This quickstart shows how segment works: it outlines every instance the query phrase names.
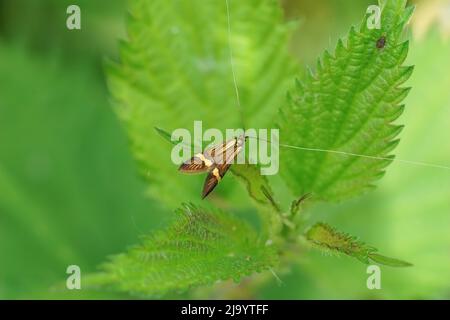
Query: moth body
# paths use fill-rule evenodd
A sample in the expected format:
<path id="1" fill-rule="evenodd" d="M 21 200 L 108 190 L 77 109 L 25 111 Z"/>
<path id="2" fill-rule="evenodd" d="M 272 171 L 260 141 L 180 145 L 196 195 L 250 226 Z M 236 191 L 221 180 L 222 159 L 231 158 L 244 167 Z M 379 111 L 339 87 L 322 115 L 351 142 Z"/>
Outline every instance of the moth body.
<path id="1" fill-rule="evenodd" d="M 247 138 L 243 135 L 229 140 L 219 145 L 206 149 L 203 153 L 199 153 L 195 155 L 190 159 L 184 162 L 179 168 L 180 172 L 188 174 L 197 174 L 206 172 L 208 173 L 203 187 L 202 196 L 203 199 L 211 193 L 222 179 L 244 146 L 246 139 Z"/>

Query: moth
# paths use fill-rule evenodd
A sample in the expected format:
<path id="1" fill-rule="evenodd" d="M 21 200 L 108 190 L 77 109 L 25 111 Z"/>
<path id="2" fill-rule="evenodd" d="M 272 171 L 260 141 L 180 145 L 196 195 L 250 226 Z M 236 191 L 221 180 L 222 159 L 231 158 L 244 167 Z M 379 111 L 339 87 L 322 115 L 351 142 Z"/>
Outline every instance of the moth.
<path id="1" fill-rule="evenodd" d="M 219 145 L 210 147 L 211 148 L 206 149 L 201 153 L 196 154 L 190 159 L 181 164 L 178 171 L 188 174 L 198 174 L 207 172 L 208 173 L 204 183 L 202 194 L 202 199 L 206 198 L 215 188 L 222 179 L 243 148 L 247 137 L 243 135 L 229 140 Z"/>

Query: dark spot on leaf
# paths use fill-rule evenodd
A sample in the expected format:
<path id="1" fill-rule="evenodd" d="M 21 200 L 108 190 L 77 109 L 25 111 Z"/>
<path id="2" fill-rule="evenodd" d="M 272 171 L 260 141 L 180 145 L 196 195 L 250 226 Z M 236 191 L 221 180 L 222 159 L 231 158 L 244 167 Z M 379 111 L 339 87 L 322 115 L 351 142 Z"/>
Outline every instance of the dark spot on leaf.
<path id="1" fill-rule="evenodd" d="M 383 49 L 385 47 L 386 43 L 386 38 L 387 37 L 383 36 L 381 38 L 377 40 L 376 47 L 379 49 Z"/>

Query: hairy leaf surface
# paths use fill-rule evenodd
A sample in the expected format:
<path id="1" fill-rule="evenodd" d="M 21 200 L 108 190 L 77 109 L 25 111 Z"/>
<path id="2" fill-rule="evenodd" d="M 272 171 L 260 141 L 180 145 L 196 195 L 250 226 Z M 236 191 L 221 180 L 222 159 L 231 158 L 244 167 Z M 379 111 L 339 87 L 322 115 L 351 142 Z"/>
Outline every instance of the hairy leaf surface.
<path id="1" fill-rule="evenodd" d="M 277 263 L 277 255 L 274 247 L 265 245 L 263 241 L 249 225 L 227 214 L 220 212 L 211 213 L 201 208 L 186 204 L 178 213 L 176 222 L 167 230 L 145 239 L 141 245 L 131 249 L 129 252 L 115 256 L 110 262 L 104 265 L 104 272 L 87 278 L 88 287 L 110 287 L 120 291 L 133 292 L 140 295 L 152 296 L 164 294 L 168 291 L 182 291 L 194 286 L 210 284 L 220 280 L 233 279 L 237 282 L 241 277 L 265 270 Z"/>
<path id="2" fill-rule="evenodd" d="M 306 235 L 307 239 L 314 245 L 319 248 L 328 252 L 347 255 L 355 258 L 366 264 L 373 262 L 394 267 L 407 267 L 412 265 L 407 262 L 393 258 L 390 258 L 379 254 L 377 249 L 364 243 L 355 237 L 345 233 L 337 231 L 336 229 L 324 223 L 317 223 L 309 229 Z"/>

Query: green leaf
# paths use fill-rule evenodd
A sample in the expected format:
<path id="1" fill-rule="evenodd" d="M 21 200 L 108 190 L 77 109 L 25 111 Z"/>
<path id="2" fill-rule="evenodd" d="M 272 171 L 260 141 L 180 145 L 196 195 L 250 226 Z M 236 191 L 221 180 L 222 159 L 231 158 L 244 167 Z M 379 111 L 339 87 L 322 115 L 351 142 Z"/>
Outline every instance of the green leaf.
<path id="1" fill-rule="evenodd" d="M 170 158 L 170 146 L 163 142 L 153 128 L 184 128 L 192 130 L 194 120 L 202 120 L 204 129 L 213 127 L 221 130 L 242 127 L 241 112 L 236 106 L 233 78 L 231 71 L 226 8 L 225 1 L 181 0 L 134 0 L 130 2 L 128 28 L 128 40 L 121 45 L 121 60 L 119 64 L 111 64 L 108 69 L 110 89 L 117 103 L 117 112 L 126 127 L 135 157 L 140 165 L 142 175 L 150 181 L 149 192 L 167 203 L 178 203 L 198 198 L 203 182 L 202 177 L 186 177 L 179 174 Z M 296 70 L 295 65 L 286 51 L 289 26 L 282 23 L 282 12 L 277 2 L 262 0 L 230 1 L 231 27 L 231 40 L 245 123 L 247 127 L 267 128 L 285 97 L 285 93 Z M 215 194 L 227 195 L 226 186 L 222 186 Z"/>
<path id="2" fill-rule="evenodd" d="M 371 260 L 377 263 L 393 267 L 403 267 L 412 266 L 412 264 L 396 259 L 383 256 L 377 253 L 377 249 L 366 244 L 358 240 L 353 236 L 338 231 L 334 228 L 324 223 L 317 223 L 306 232 L 306 237 L 314 246 L 331 253 L 344 254 L 355 258 L 366 264 L 369 264 Z"/>
<path id="3" fill-rule="evenodd" d="M 368 294 L 361 291 L 359 286 L 367 279 L 360 266 L 347 259 L 331 259 L 320 254 L 310 254 L 299 270 L 294 271 L 292 277 L 292 289 L 297 299 L 338 299 L 343 297 L 353 299 L 428 299 L 434 297 L 445 297 L 450 290 L 450 255 L 446 253 L 450 247 L 450 203 L 448 195 L 450 188 L 450 180 L 444 170 L 393 163 L 389 173 L 382 181 L 379 189 L 364 196 L 337 206 L 333 204 L 321 204 L 312 208 L 311 215 L 323 221 L 328 216 L 330 225 L 340 225 L 343 230 L 358 230 L 368 243 L 376 243 L 379 248 L 383 248 L 398 257 L 403 256 L 414 262 L 417 267 L 399 270 L 393 269 L 383 271 L 383 289 Z M 438 32 L 435 30 L 419 40 L 412 40 L 407 62 L 416 66 L 411 81 L 412 90 L 405 103 L 409 106 L 401 117 L 407 125 L 402 133 L 402 141 L 397 151 L 400 158 L 442 164 L 450 164 L 450 148 L 443 147 L 443 138 L 448 131 L 450 115 L 449 103 L 450 99 L 450 73 L 441 71 L 450 69 L 450 41 L 444 41 Z M 296 292 L 295 283 L 302 281 L 306 278 L 311 280 L 311 285 Z M 284 297 L 292 299 L 292 295 L 287 294 L 283 291 Z"/>
<path id="4" fill-rule="evenodd" d="M 406 1 L 402 0 L 381 1 L 382 9 L 381 30 L 367 28 L 366 17 L 359 28 L 352 27 L 345 41 L 339 40 L 333 56 L 326 51 L 317 64 L 317 70 L 297 83 L 296 87 L 290 91 L 287 104 L 280 110 L 279 122 L 281 143 L 291 145 L 315 149 L 334 150 L 341 153 L 322 152 L 282 148 L 280 156 L 280 173 L 294 193 L 299 194 L 310 192 L 317 198 L 328 201 L 338 201 L 358 194 L 373 187 L 373 183 L 383 175 L 385 167 L 392 162 L 390 153 L 399 142 L 395 139 L 403 127 L 392 123 L 403 113 L 402 101 L 410 90 L 401 86 L 411 75 L 413 68 L 402 66 L 408 52 L 408 42 L 402 42 L 402 33 L 407 22 L 412 13 L 412 7 L 405 8 Z M 386 158 L 383 160 L 342 154 L 341 152 Z M 383 35 L 386 39 L 385 48 L 377 48 L 377 42 Z"/>
<path id="5" fill-rule="evenodd" d="M 273 192 L 269 184 L 268 180 L 266 176 L 261 175 L 260 171 L 260 167 L 256 165 L 246 164 L 238 164 L 231 166 L 230 170 L 238 179 L 244 183 L 250 196 L 257 202 L 261 204 L 270 204 L 271 200 L 273 200 Z"/>
<path id="6" fill-rule="evenodd" d="M 164 139 L 170 143 L 174 145 L 178 144 L 180 142 L 174 141 L 172 140 L 171 135 L 171 134 L 164 130 L 160 128 L 156 127 L 155 128 L 156 132 Z"/>
<path id="7" fill-rule="evenodd" d="M 255 201 L 262 224 L 263 230 L 261 232 L 272 240 L 278 239 L 281 223 L 280 218 L 281 208 L 275 199 L 273 191 L 266 176 L 261 175 L 259 165 L 243 164 L 232 165 L 230 170 L 233 174 L 245 187 L 250 197 Z"/>
<path id="8" fill-rule="evenodd" d="M 389 266 L 396 267 L 407 267 L 412 266 L 412 264 L 404 261 L 393 258 L 391 258 L 375 253 L 370 253 L 369 256 L 370 260 L 372 260 L 377 263 Z"/>
<path id="9" fill-rule="evenodd" d="M 106 287 L 145 296 L 158 296 L 171 291 L 182 291 L 194 286 L 212 284 L 220 280 L 233 279 L 238 282 L 241 277 L 257 272 L 261 272 L 275 265 L 277 261 L 277 255 L 274 246 L 266 246 L 263 241 L 249 225 L 223 212 L 210 213 L 203 209 L 190 205 L 185 205 L 178 213 L 176 222 L 166 230 L 145 239 L 141 245 L 131 249 L 129 252 L 115 256 L 111 261 L 103 266 L 104 272 L 89 276 L 85 282 L 88 287 Z"/>

